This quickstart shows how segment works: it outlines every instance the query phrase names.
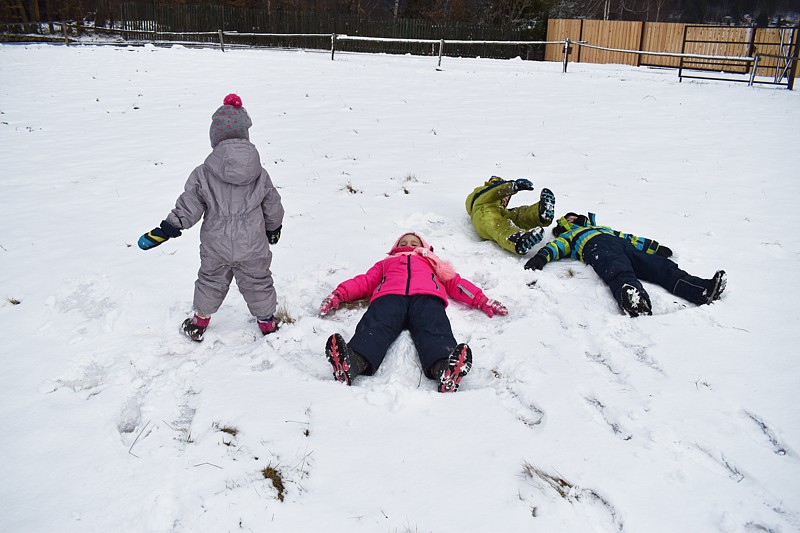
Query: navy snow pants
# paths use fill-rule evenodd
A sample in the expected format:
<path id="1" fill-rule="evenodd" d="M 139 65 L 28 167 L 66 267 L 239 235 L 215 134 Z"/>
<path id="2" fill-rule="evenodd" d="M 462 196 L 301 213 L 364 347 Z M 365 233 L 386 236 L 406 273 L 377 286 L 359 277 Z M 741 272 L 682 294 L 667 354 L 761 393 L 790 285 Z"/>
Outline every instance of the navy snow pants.
<path id="1" fill-rule="evenodd" d="M 370 305 L 358 324 L 353 338 L 348 342 L 349 347 L 369 361 L 371 369 L 364 373 L 370 374 L 375 372 L 383 361 L 390 346 L 404 329 L 408 330 L 415 345 L 423 369 L 427 377 L 435 379 L 431 372 L 436 362 L 448 357 L 457 344 L 452 332 L 450 323 L 445 311 L 445 302 L 439 297 L 428 295 L 387 295 L 375 299 Z"/>
<path id="2" fill-rule="evenodd" d="M 623 284 L 629 284 L 637 288 L 649 302 L 649 297 L 639 280 L 655 283 L 673 294 L 698 305 L 706 303 L 706 294 L 712 280 L 695 277 L 680 269 L 676 263 L 669 259 L 655 254 L 648 254 L 641 251 L 624 239 L 611 235 L 601 234 L 590 239 L 583 251 L 583 259 L 586 264 L 590 265 L 608 286 L 617 302 L 621 304 L 621 292 Z"/>

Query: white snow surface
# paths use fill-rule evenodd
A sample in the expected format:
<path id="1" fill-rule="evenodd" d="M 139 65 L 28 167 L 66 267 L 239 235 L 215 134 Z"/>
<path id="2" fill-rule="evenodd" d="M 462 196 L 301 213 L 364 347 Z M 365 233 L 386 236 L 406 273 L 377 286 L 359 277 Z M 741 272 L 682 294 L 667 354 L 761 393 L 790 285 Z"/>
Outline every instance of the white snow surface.
<path id="1" fill-rule="evenodd" d="M 800 364 L 798 203 L 797 154 L 800 94 L 775 87 L 706 81 L 679 82 L 675 71 L 572 63 L 565 75 L 558 63 L 445 58 L 439 71 L 434 57 L 321 53 L 299 51 L 3 45 L 0 49 L 0 399 L 0 530 L 7 532 L 551 532 L 555 531 L 710 532 L 800 531 Z M 178 326 L 189 315 L 198 260 L 199 225 L 150 252 L 137 249 L 136 240 L 167 216 L 191 171 L 209 154 L 209 118 L 229 92 L 239 93 L 253 121 L 250 135 L 281 194 L 287 214 L 272 265 L 280 306 L 296 321 L 263 338 L 234 285 L 199 345 L 179 335 Z M 322 320 L 318 304 L 341 281 L 368 270 L 405 230 L 418 230 L 457 271 L 510 308 L 509 316 L 490 318 L 455 301 L 447 308 L 456 338 L 471 345 L 475 364 L 457 394 L 441 395 L 422 373 L 409 335 L 402 333 L 375 377 L 361 377 L 349 388 L 334 381 L 324 355 L 325 338 L 337 331 L 350 338 L 364 308 L 348 309 Z M 492 175 L 531 178 L 537 190 L 519 193 L 510 204 L 534 203 L 542 186 L 557 194 L 557 213 L 595 211 L 601 224 L 657 240 L 673 249 L 682 268 L 703 278 L 725 268 L 729 284 L 720 302 L 697 308 L 648 283 L 655 315 L 633 319 L 623 316 L 592 268 L 567 258 L 536 272 L 523 270 L 524 260 L 478 238 L 464 210 L 465 195 Z M 261 472 L 274 467 L 284 483 L 282 494 Z"/>

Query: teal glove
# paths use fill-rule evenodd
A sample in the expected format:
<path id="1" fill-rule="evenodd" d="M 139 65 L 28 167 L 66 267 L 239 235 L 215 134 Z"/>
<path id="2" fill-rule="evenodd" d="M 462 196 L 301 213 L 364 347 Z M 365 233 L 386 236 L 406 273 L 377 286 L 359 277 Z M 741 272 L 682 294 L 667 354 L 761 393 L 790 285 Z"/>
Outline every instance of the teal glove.
<path id="1" fill-rule="evenodd" d="M 157 246 L 169 239 L 174 237 L 178 237 L 181 235 L 181 231 L 164 220 L 161 222 L 160 226 L 142 235 L 138 241 L 138 246 L 143 250 L 148 250 Z"/>

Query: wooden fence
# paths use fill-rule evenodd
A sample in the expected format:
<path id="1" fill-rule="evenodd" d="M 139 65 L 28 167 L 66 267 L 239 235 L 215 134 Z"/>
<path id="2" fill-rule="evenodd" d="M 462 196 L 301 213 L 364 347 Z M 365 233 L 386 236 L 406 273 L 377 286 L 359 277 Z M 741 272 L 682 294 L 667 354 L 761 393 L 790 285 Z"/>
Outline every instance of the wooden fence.
<path id="1" fill-rule="evenodd" d="M 650 52 L 678 53 L 726 56 L 752 57 L 758 54 L 777 56 L 785 55 L 787 49 L 791 49 L 795 57 L 798 52 L 798 28 L 705 26 L 687 24 L 592 20 L 550 19 L 548 24 L 546 41 L 560 41 L 568 38 L 572 41 L 582 41 L 601 47 Z M 569 57 L 570 61 L 592 63 L 613 63 L 640 66 L 657 66 L 677 68 L 681 67 L 681 58 L 675 57 L 606 51 L 573 46 Z M 771 76 L 782 61 L 776 57 L 764 57 L 756 74 L 760 76 Z M 564 52 L 562 45 L 546 45 L 545 61 L 562 61 Z M 720 65 L 704 62 L 705 67 L 714 68 Z M 740 64 L 730 69 L 742 68 Z M 800 68 L 794 76 L 800 76 Z"/>
<path id="2" fill-rule="evenodd" d="M 155 3 L 126 2 L 121 4 L 118 26 L 124 36 L 126 30 L 170 32 L 205 32 L 221 30 L 226 32 L 226 44 L 254 46 L 329 49 L 331 33 L 359 36 L 433 40 L 513 41 L 534 40 L 534 31 L 506 26 L 495 26 L 459 23 L 442 23 L 413 19 L 371 20 L 357 16 L 338 15 L 334 16 L 323 12 L 272 10 L 253 8 L 241 8 L 218 5 L 172 5 Z M 474 57 L 543 59 L 544 45 L 517 46 L 480 44 L 453 44 L 445 48 L 445 54 L 451 56 L 461 55 Z M 382 53 L 408 53 L 426 55 L 435 53 L 430 44 L 368 41 L 344 41 L 336 47 L 342 51 Z M 187 40 L 210 42 L 217 40 L 215 36 L 187 36 Z M 251 35 L 229 36 L 227 32 L 249 33 Z M 258 36 L 254 33 L 269 34 L 273 36 Z M 292 34 L 283 37 L 273 34 Z M 538 35 L 545 34 L 542 27 Z"/>

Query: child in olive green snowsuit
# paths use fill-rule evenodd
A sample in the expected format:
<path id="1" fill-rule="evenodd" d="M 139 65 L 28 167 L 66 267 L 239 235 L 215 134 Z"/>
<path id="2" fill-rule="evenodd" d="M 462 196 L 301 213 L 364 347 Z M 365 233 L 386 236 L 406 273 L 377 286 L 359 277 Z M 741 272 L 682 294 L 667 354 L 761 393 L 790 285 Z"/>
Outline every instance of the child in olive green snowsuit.
<path id="1" fill-rule="evenodd" d="M 522 190 L 533 190 L 533 184 L 528 179 L 518 179 L 510 182 L 495 175 L 484 184 L 473 190 L 466 199 L 466 209 L 479 236 L 483 239 L 496 241 L 503 248 L 513 253 L 524 255 L 534 246 L 542 240 L 544 226 L 549 226 L 554 219 L 555 196 L 548 188 L 542 188 L 539 202 L 530 206 L 526 205 L 508 209 L 507 206 L 511 196 Z"/>

